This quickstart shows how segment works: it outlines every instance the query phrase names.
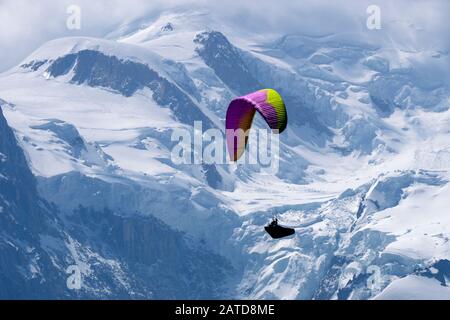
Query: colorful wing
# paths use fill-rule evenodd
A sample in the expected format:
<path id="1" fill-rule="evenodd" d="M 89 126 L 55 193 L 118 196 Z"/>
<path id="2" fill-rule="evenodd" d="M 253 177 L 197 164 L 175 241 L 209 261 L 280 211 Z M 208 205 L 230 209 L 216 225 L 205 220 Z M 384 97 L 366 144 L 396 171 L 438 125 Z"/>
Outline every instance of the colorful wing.
<path id="1" fill-rule="evenodd" d="M 241 156 L 245 150 L 248 140 L 248 136 L 252 123 L 254 117 L 255 111 L 259 112 L 272 130 L 278 130 L 279 134 L 287 127 L 287 115 L 284 102 L 279 93 L 272 89 L 264 89 L 232 100 L 228 108 L 226 116 L 226 131 L 228 152 L 232 161 L 237 161 Z"/>

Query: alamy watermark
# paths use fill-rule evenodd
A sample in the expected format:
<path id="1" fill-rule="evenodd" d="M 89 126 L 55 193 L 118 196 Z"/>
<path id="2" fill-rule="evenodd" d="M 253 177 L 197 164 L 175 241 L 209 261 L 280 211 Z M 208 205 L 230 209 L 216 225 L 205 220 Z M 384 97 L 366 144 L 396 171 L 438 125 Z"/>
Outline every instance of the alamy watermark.
<path id="1" fill-rule="evenodd" d="M 377 5 L 371 5 L 367 7 L 366 12 L 369 15 L 366 21 L 366 25 L 369 30 L 380 30 L 381 28 L 381 10 L 379 6 Z"/>
<path id="2" fill-rule="evenodd" d="M 339 285 L 342 289 L 347 286 L 356 279 L 359 275 L 364 275 L 367 277 L 365 281 L 366 287 L 373 292 L 378 293 L 384 288 L 384 286 L 389 279 L 389 276 L 383 275 L 382 271 L 380 267 L 376 265 L 371 265 L 364 267 L 360 262 L 354 261 L 346 266 L 343 271 L 340 275 L 339 281 Z"/>
<path id="3" fill-rule="evenodd" d="M 234 162 L 240 165 L 246 164 L 253 165 L 259 165 L 263 173 L 273 174 L 277 172 L 279 168 L 279 136 L 277 130 L 261 129 L 254 128 L 250 130 L 235 129 L 228 129 L 224 132 L 216 128 L 211 128 L 203 131 L 202 121 L 195 121 L 193 130 L 182 128 L 173 129 L 171 136 L 171 142 L 178 142 L 171 150 L 171 160 L 175 165 L 188 164 L 230 164 Z M 237 161 L 233 160 L 237 154 Z"/>
<path id="4" fill-rule="evenodd" d="M 71 265 L 66 269 L 66 273 L 70 276 L 67 277 L 66 284 L 68 289 L 73 290 L 77 290 L 81 289 L 82 283 L 82 275 L 79 266 L 75 265 Z"/>
<path id="5" fill-rule="evenodd" d="M 67 29 L 72 30 L 80 30 L 81 28 L 81 7 L 77 5 L 71 5 L 67 7 L 66 12 L 68 15 L 66 22 L 66 25 Z"/>

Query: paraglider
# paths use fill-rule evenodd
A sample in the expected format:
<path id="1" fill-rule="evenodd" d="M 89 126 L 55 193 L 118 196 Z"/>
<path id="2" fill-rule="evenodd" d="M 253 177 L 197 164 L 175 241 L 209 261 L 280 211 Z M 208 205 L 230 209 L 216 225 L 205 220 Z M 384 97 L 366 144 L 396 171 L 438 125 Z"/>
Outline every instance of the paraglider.
<path id="1" fill-rule="evenodd" d="M 269 223 L 266 227 L 265 225 L 265 230 L 273 239 L 277 239 L 289 236 L 294 234 L 295 230 L 292 228 L 285 227 L 278 224 L 278 219 L 274 218 L 271 223 Z"/>
<path id="2" fill-rule="evenodd" d="M 231 161 L 236 161 L 241 157 L 245 150 L 248 142 L 249 131 L 252 125 L 253 119 L 256 111 L 258 111 L 272 130 L 278 133 L 283 132 L 287 125 L 287 114 L 285 104 L 280 94 L 276 91 L 272 89 L 263 89 L 232 100 L 228 107 L 226 115 L 226 137 L 229 156 Z M 272 222 L 265 226 L 265 230 L 272 238 L 277 239 L 292 235 L 296 232 L 294 229 L 279 225 L 276 218 Z"/>
<path id="3" fill-rule="evenodd" d="M 272 130 L 276 130 L 280 133 L 283 132 L 287 125 L 287 114 L 285 105 L 283 100 L 279 93 L 272 89 L 263 89 L 232 100 L 228 108 L 226 116 L 226 133 L 228 153 L 231 161 L 237 161 L 243 154 L 247 145 L 248 139 L 248 135 L 256 110 L 260 113 Z M 243 132 L 243 138 L 236 135 L 237 131 Z"/>

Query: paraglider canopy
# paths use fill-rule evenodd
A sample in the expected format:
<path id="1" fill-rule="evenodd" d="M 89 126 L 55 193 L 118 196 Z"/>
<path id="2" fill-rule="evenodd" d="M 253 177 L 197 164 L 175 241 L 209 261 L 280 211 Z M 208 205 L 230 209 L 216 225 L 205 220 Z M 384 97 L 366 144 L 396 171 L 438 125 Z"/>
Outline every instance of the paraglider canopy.
<path id="1" fill-rule="evenodd" d="M 278 224 L 278 219 L 274 218 L 271 223 L 264 227 L 266 231 L 273 239 L 277 239 L 289 236 L 294 234 L 295 230 L 292 228 L 284 227 Z"/>
<path id="2" fill-rule="evenodd" d="M 248 140 L 248 133 L 253 121 L 254 115 L 257 110 L 260 113 L 271 129 L 280 133 L 287 127 L 287 115 L 285 105 L 283 100 L 278 92 L 272 89 L 263 89 L 232 100 L 228 108 L 226 116 L 226 131 L 228 152 L 231 160 L 236 161 L 241 157 L 246 147 Z"/>

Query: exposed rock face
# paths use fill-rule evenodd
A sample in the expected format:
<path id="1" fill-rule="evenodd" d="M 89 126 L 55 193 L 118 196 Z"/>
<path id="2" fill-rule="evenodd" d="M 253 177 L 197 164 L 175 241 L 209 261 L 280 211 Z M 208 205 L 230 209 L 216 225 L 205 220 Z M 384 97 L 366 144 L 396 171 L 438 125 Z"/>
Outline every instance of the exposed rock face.
<path id="1" fill-rule="evenodd" d="M 80 207 L 68 215 L 62 215 L 57 209 L 40 198 L 36 188 L 36 181 L 27 164 L 26 159 L 0 109 L 0 293 L 0 298 L 14 299 L 79 298 L 202 298 L 220 297 L 225 294 L 219 290 L 233 269 L 223 258 L 207 250 L 200 244 L 188 238 L 182 233 L 174 230 L 155 218 L 136 215 L 123 216 L 106 209 L 100 211 Z M 75 266 L 80 270 L 82 283 L 80 290 L 70 290 L 67 285 L 69 275 L 65 272 L 69 266 Z"/>
<path id="2" fill-rule="evenodd" d="M 45 234 L 57 237 L 58 241 L 63 241 L 55 227 L 57 223 L 51 208 L 38 197 L 35 179 L 29 169 L 24 155 L 21 149 L 17 144 L 13 133 L 9 127 L 0 109 L 0 209 L 0 284 L 0 298 L 34 298 L 69 297 L 70 293 L 66 290 L 65 275 L 60 272 L 54 264 L 53 258 L 41 247 L 40 236 Z"/>
<path id="3" fill-rule="evenodd" d="M 196 50 L 208 66 L 213 69 L 218 77 L 228 86 L 233 90 L 240 94 L 244 94 L 250 92 L 261 89 L 261 85 L 252 74 L 238 51 L 228 40 L 222 33 L 215 31 L 198 34 L 194 40 L 195 43 L 199 44 Z"/>

